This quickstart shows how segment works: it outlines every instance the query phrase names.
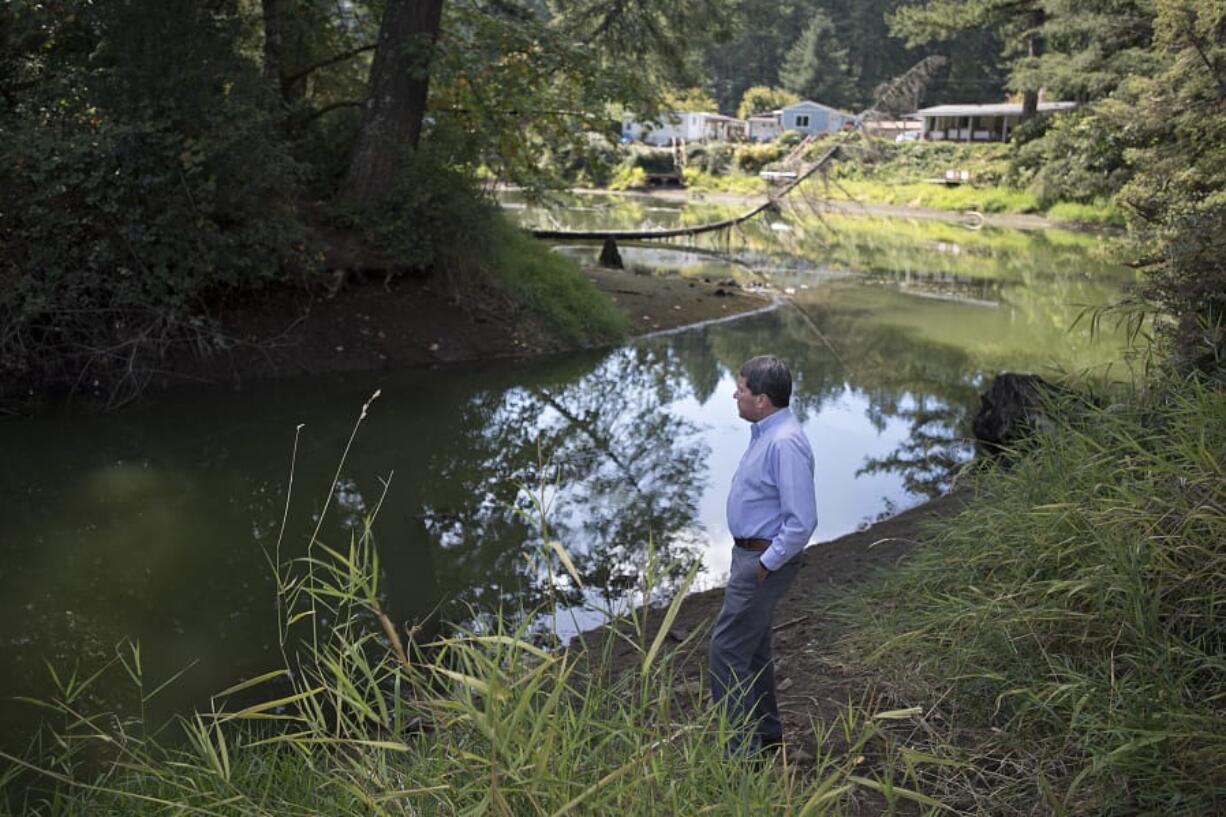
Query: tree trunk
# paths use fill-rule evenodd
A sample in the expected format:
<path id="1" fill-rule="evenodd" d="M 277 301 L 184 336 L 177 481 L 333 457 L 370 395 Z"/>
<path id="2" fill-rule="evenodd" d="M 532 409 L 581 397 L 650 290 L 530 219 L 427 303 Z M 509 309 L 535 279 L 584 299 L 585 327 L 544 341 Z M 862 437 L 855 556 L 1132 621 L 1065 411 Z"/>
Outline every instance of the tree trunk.
<path id="1" fill-rule="evenodd" d="M 1032 11 L 1030 17 L 1031 29 L 1027 36 L 1027 43 L 1028 57 L 1035 60 L 1042 55 L 1044 50 L 1044 45 L 1041 34 L 1041 28 L 1045 20 L 1045 14 L 1041 8 Z M 1039 88 L 1024 90 L 1023 108 L 1020 121 L 1026 121 L 1037 115 L 1039 98 Z"/>
<path id="2" fill-rule="evenodd" d="M 279 90 L 281 86 L 282 39 L 279 0 L 262 0 L 262 4 L 264 31 L 264 46 L 263 50 L 264 64 L 264 75 L 270 86 Z"/>
<path id="3" fill-rule="evenodd" d="M 350 165 L 341 190 L 341 200 L 362 210 L 378 205 L 391 193 L 404 151 L 418 146 L 426 106 L 431 56 L 439 28 L 444 0 L 389 0 L 381 26 L 370 78 L 370 93 L 361 127 L 351 155 Z"/>

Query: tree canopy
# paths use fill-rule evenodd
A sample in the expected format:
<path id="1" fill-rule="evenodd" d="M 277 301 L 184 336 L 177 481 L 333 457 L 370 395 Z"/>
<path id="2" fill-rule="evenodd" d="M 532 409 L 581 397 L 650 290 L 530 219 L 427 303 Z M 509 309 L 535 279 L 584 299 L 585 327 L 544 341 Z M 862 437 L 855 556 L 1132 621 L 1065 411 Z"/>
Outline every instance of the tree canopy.
<path id="1" fill-rule="evenodd" d="M 743 118 L 780 109 L 801 100 L 796 93 L 784 89 L 765 86 L 752 86 L 745 91 L 737 108 L 737 116 Z"/>
<path id="2" fill-rule="evenodd" d="M 822 10 L 814 13 L 800 37 L 787 53 L 779 73 L 781 84 L 788 90 L 800 96 L 835 107 L 847 107 L 856 103 L 858 71 L 851 61 L 846 42 L 837 29 L 833 19 Z"/>

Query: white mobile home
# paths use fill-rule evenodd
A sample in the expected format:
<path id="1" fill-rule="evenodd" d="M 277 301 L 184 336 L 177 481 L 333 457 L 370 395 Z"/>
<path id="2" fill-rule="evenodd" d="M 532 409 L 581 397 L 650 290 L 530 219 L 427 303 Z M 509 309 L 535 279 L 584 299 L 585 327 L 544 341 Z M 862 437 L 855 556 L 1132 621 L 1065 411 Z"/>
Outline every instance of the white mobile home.
<path id="1" fill-rule="evenodd" d="M 660 121 L 650 122 L 641 122 L 628 115 L 623 118 L 621 132 L 624 141 L 639 141 L 656 146 L 669 145 L 674 139 L 689 142 L 722 141 L 746 137 L 746 124 L 743 120 L 707 112 L 667 112 L 661 115 Z"/>
<path id="2" fill-rule="evenodd" d="M 781 110 L 781 129 L 799 131 L 808 135 L 838 132 L 848 126 L 858 128 L 861 120 L 852 114 L 809 100 L 805 100 L 785 107 Z"/>

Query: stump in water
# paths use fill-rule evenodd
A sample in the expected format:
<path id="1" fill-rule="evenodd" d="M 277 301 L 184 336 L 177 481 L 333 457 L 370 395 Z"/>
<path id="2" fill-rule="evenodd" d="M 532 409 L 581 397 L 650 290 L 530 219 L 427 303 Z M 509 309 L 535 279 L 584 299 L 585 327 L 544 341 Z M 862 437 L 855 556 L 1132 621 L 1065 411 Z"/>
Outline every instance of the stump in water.
<path id="1" fill-rule="evenodd" d="M 1046 411 L 1052 397 L 1061 392 L 1060 388 L 1035 375 L 1027 374 L 1001 373 L 994 380 L 986 392 L 982 394 L 980 408 L 973 421 L 973 433 L 982 451 L 995 454 L 1022 441 L 1046 420 Z"/>
<path id="2" fill-rule="evenodd" d="M 599 263 L 601 266 L 618 269 L 623 269 L 624 265 L 615 240 L 611 238 L 605 238 L 599 258 Z"/>

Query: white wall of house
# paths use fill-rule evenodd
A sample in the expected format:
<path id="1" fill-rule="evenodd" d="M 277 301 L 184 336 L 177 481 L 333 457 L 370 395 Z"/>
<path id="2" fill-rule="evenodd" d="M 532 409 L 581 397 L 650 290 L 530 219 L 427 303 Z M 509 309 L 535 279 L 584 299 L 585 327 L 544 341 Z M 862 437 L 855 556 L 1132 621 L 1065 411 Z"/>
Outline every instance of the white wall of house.
<path id="1" fill-rule="evenodd" d="M 749 140 L 757 142 L 763 142 L 771 140 L 781 133 L 781 112 L 777 111 L 771 114 L 752 116 L 747 120 L 747 135 Z"/>
<path id="2" fill-rule="evenodd" d="M 854 115 L 808 100 L 783 107 L 781 114 L 781 129 L 786 130 L 795 130 L 810 135 L 841 131 L 846 124 L 859 125 L 859 120 Z"/>

